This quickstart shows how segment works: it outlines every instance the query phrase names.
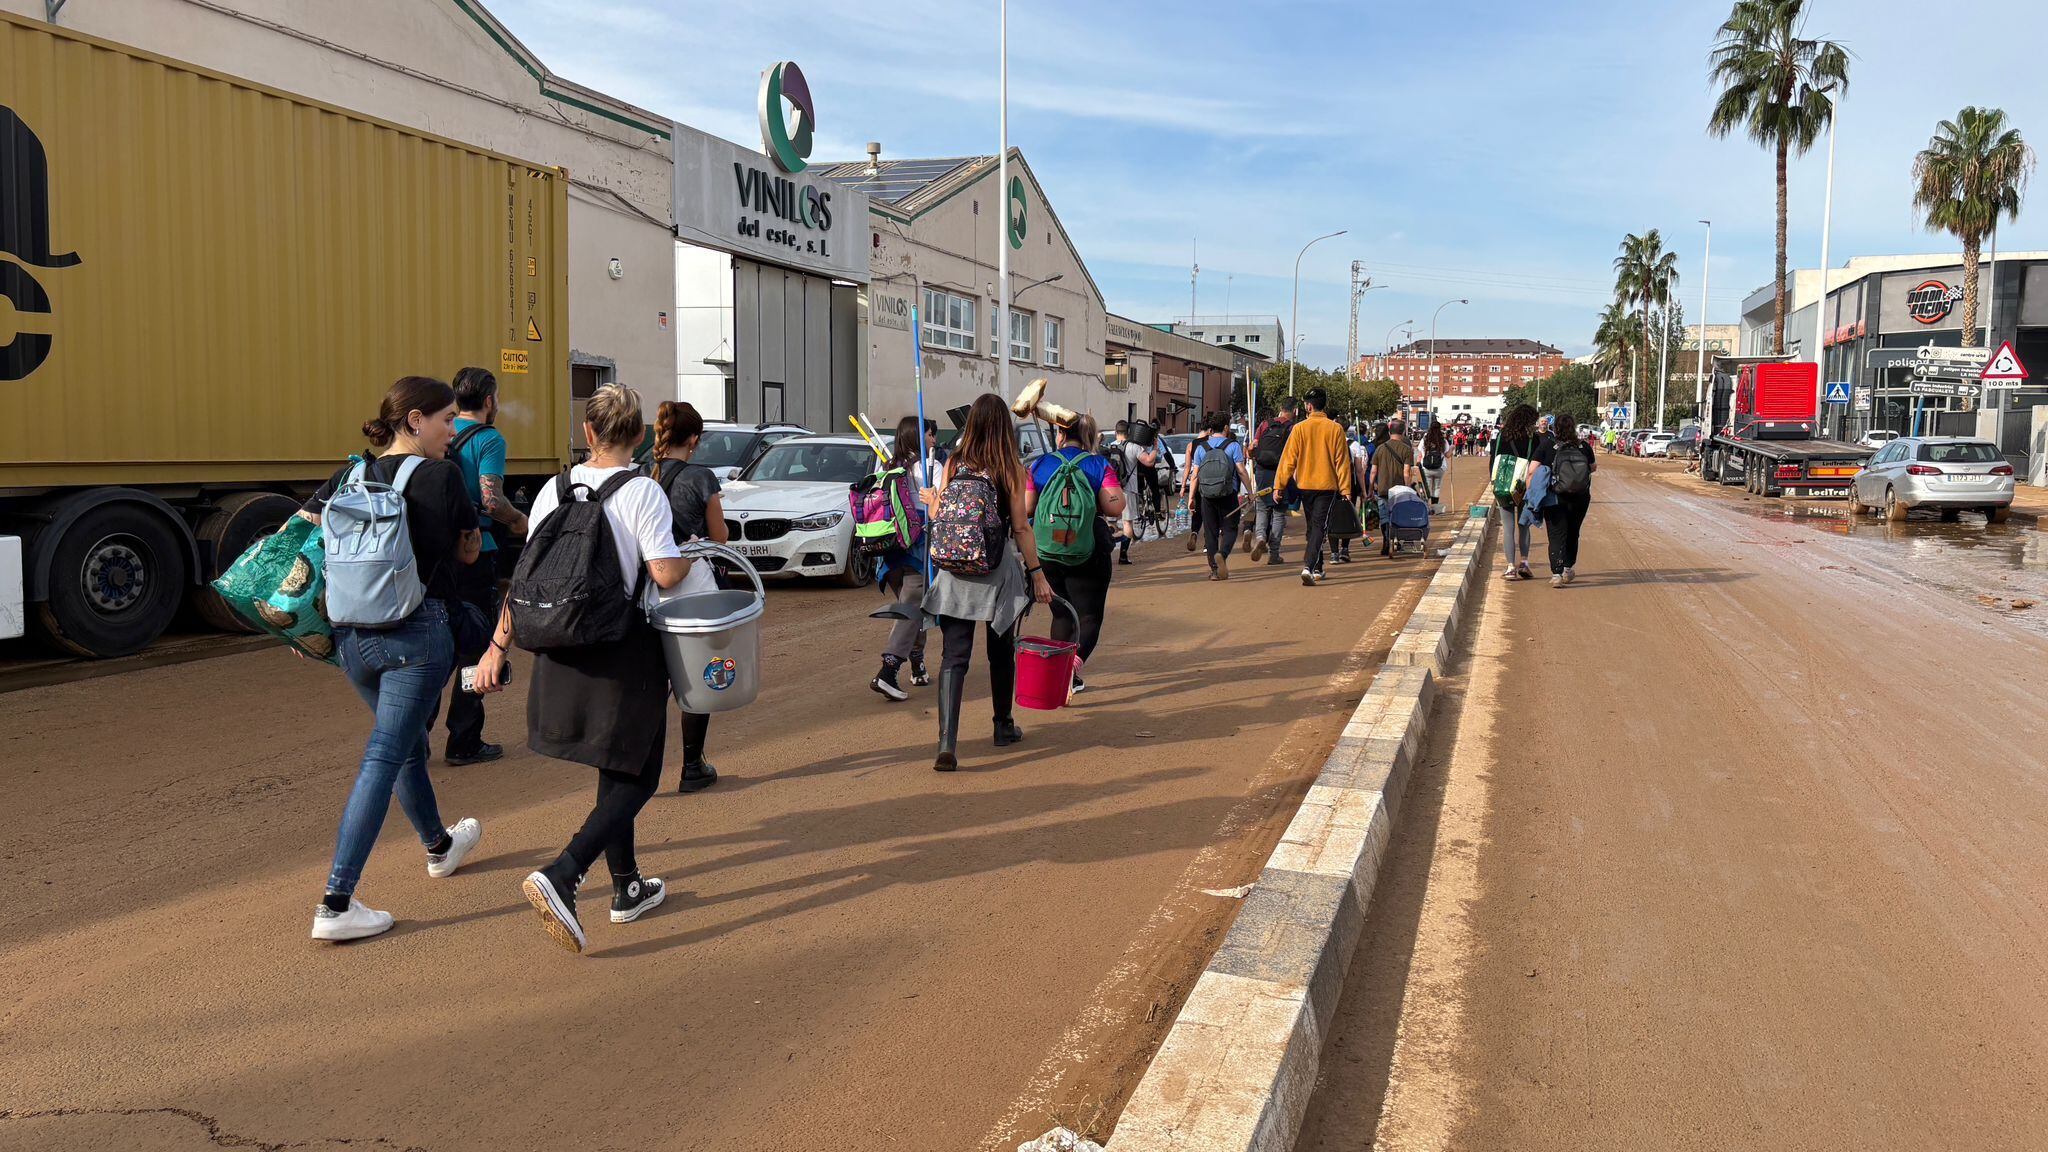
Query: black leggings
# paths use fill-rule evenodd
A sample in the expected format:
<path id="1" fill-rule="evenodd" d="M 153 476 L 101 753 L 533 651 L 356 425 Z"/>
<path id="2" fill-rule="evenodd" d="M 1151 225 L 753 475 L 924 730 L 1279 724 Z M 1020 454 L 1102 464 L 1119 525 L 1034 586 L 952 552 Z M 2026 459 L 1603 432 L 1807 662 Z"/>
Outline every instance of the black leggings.
<path id="1" fill-rule="evenodd" d="M 1590 491 L 1576 494 L 1558 493 L 1556 502 L 1543 510 L 1548 548 L 1548 558 L 1551 571 L 1554 575 L 1576 567 L 1582 526 L 1590 506 Z"/>
<path id="2" fill-rule="evenodd" d="M 647 760 L 636 774 L 600 770 L 594 806 L 561 855 L 545 870 L 559 892 L 572 895 L 580 879 L 602 854 L 615 880 L 638 874 L 634 837 L 634 819 L 658 789 L 666 735 L 664 731 L 652 744 Z"/>
<path id="3" fill-rule="evenodd" d="M 971 663 L 977 625 L 986 630 L 988 641 L 988 660 L 994 718 L 1004 721 L 1011 718 L 1015 687 L 1015 631 L 999 633 L 990 625 L 977 620 L 940 616 L 939 621 L 943 642 L 941 673 L 958 673 L 963 679 Z"/>
<path id="4" fill-rule="evenodd" d="M 1107 549 L 1098 541 L 1098 552 L 1080 565 L 1071 566 L 1052 561 L 1041 561 L 1045 575 L 1055 595 L 1067 601 L 1079 618 L 1078 645 L 1080 659 L 1085 662 L 1096 648 L 1100 636 L 1112 572 Z M 1053 608 L 1051 633 L 1054 640 L 1065 641 L 1077 639 L 1074 621 L 1063 611 Z"/>

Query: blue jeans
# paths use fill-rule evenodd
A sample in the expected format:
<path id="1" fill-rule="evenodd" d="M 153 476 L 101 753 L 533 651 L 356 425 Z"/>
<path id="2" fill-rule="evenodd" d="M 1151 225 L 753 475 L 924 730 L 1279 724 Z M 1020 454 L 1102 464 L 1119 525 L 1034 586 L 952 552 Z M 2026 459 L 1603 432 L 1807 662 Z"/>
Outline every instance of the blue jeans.
<path id="1" fill-rule="evenodd" d="M 443 689 L 454 667 L 454 643 L 445 602 L 430 599 L 398 626 L 388 629 L 335 628 L 335 636 L 341 668 L 376 719 L 340 823 L 327 891 L 342 894 L 353 893 L 382 826 L 394 788 L 402 809 L 426 847 L 435 844 L 445 833 L 426 768 L 431 731 Z"/>

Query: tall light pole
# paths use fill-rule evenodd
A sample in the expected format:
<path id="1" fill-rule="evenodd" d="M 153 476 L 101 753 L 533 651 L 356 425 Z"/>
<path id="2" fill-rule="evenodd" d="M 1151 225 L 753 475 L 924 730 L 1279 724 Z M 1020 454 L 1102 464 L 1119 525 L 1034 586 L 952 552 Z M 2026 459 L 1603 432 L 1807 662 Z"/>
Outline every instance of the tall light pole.
<path id="1" fill-rule="evenodd" d="M 1007 0 L 999 0 L 999 177 L 998 198 L 1003 207 L 998 216 L 999 298 L 999 319 L 995 326 L 999 355 L 998 395 L 1007 398 L 1012 396 L 1009 380 L 1010 360 L 1010 251 L 1011 215 L 1010 186 L 1007 153 Z"/>
<path id="2" fill-rule="evenodd" d="M 1386 362 L 1391 349 L 1391 341 L 1395 330 L 1405 327 L 1411 327 L 1416 322 L 1410 318 L 1392 325 L 1383 341 L 1383 351 L 1380 357 L 1379 374 L 1383 379 L 1386 372 Z"/>
<path id="3" fill-rule="evenodd" d="M 1352 309 L 1347 342 L 1347 374 L 1362 379 L 1362 374 L 1357 371 L 1357 363 L 1360 358 L 1360 351 L 1358 345 L 1358 312 L 1363 296 L 1371 291 L 1385 289 L 1388 285 L 1372 285 L 1369 278 L 1362 284 L 1354 283 L 1352 295 Z"/>
<path id="4" fill-rule="evenodd" d="M 1310 247 L 1321 241 L 1346 234 L 1349 229 L 1337 231 L 1317 237 L 1304 244 L 1298 254 L 1294 265 L 1293 288 L 1293 299 L 1289 335 L 1294 337 L 1294 353 L 1289 362 L 1288 388 L 1290 397 L 1294 394 L 1295 365 L 1298 361 L 1300 342 L 1298 328 L 1299 270 L 1302 258 Z"/>
<path id="5" fill-rule="evenodd" d="M 1706 241 L 1702 264 L 1702 308 L 1698 319 L 1699 331 L 1695 381 L 1695 410 L 1702 436 L 1708 435 L 1709 414 L 1705 410 L 1702 403 L 1703 396 L 1707 395 L 1704 368 L 1708 302 L 1708 285 L 1710 281 L 1711 234 L 1711 220 L 1702 219 L 1698 221 L 1706 227 Z"/>
<path id="6" fill-rule="evenodd" d="M 1427 355 L 1426 377 L 1425 410 L 1434 421 L 1433 401 L 1436 388 L 1436 380 L 1434 374 L 1434 359 L 1436 348 L 1437 319 L 1443 309 L 1453 304 L 1464 305 L 1470 304 L 1468 299 L 1457 299 L 1441 303 L 1432 316 L 1430 345 Z"/>
<path id="7" fill-rule="evenodd" d="M 1819 293 L 1816 303 L 1814 359 L 1816 363 L 1815 434 L 1820 435 L 1827 379 L 1825 356 L 1825 327 L 1828 290 L 1829 251 L 1836 128 L 1839 112 L 1839 102 L 1834 93 L 1834 84 L 1829 84 L 1817 90 L 1818 94 L 1825 96 L 1830 104 L 1827 170 L 1825 189 L 1819 282 Z"/>

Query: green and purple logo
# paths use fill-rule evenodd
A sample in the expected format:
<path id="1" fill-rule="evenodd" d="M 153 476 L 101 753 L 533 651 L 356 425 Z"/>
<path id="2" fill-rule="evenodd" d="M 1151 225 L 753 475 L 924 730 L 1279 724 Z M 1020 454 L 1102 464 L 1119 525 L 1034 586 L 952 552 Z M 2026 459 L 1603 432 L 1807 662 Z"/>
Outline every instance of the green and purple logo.
<path id="1" fill-rule="evenodd" d="M 759 119 L 764 149 L 785 173 L 794 174 L 803 170 L 812 151 L 815 122 L 815 105 L 805 77 L 798 65 L 791 61 L 782 61 L 763 72 L 759 94 Z"/>
<path id="2" fill-rule="evenodd" d="M 1021 249 L 1028 231 L 1027 216 L 1027 201 L 1021 176 L 1012 176 L 1007 195 L 1006 207 L 1008 219 L 1007 235 L 1012 249 Z"/>

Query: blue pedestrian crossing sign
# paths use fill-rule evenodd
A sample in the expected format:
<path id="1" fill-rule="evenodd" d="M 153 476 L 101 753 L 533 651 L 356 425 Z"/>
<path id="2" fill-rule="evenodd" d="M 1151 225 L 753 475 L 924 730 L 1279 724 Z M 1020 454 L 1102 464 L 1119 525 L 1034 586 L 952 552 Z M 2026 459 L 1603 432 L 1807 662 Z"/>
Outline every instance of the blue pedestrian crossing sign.
<path id="1" fill-rule="evenodd" d="M 1846 405 L 1851 402 L 1851 384 L 1846 381 L 1831 381 L 1826 384 L 1824 397 L 1825 403 Z"/>

